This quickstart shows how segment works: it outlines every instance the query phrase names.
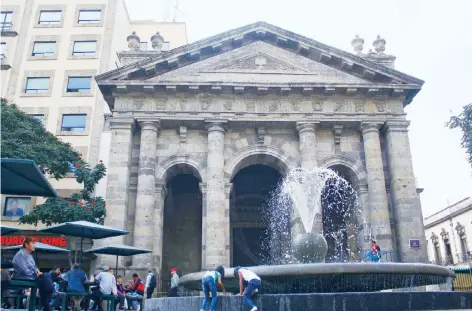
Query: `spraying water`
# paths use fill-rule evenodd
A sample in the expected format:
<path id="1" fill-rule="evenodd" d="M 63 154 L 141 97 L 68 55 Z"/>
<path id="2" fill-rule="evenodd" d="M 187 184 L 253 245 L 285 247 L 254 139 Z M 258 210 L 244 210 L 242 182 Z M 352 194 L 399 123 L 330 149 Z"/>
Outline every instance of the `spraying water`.
<path id="1" fill-rule="evenodd" d="M 294 211 L 298 212 L 305 233 L 317 232 L 324 235 L 328 245 L 328 253 L 327 260 L 334 262 L 341 262 L 354 261 L 361 250 L 358 240 L 362 222 L 362 218 L 356 192 L 348 182 L 331 169 L 315 168 L 309 170 L 297 168 L 288 173 L 272 196 L 264 210 L 264 216 L 268 231 L 268 240 L 265 246 L 270 249 L 271 258 L 265 262 L 273 264 L 293 263 L 298 261 L 292 255 L 290 244 L 293 237 L 291 233 Z"/>

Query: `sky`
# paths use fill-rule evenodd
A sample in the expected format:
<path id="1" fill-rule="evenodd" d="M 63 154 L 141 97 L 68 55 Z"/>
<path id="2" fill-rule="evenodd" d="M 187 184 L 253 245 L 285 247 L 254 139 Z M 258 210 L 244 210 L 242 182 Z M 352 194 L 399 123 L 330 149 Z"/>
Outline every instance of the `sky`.
<path id="1" fill-rule="evenodd" d="M 465 150 L 460 147 L 461 130 L 451 130 L 444 126 L 451 115 L 460 113 L 463 106 L 472 102 L 472 13 L 472 1 L 464 0 L 437 1 L 433 0 L 332 0 L 328 1 L 310 0 L 273 1 L 265 0 L 126 0 L 131 19 L 178 21 L 186 23 L 189 43 L 235 28 L 258 21 L 264 21 L 311 38 L 323 43 L 353 53 L 350 42 L 357 34 L 365 40 L 364 52 L 368 52 L 377 35 L 381 35 L 387 41 L 385 53 L 397 56 L 396 69 L 426 81 L 423 88 L 406 110 L 407 118 L 411 122 L 409 135 L 415 173 L 418 187 L 425 188 L 421 196 L 423 215 L 428 216 L 472 194 L 472 167 L 467 163 Z M 178 11 L 174 9 L 177 3 Z"/>

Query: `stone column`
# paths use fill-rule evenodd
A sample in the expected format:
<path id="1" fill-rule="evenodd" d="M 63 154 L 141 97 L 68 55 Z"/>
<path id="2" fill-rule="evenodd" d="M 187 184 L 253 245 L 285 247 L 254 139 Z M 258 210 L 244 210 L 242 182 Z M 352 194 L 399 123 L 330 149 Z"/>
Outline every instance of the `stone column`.
<path id="1" fill-rule="evenodd" d="M 110 121 L 111 138 L 109 162 L 107 169 L 107 189 L 106 193 L 107 213 L 105 220 L 105 226 L 123 230 L 127 230 L 127 213 L 129 190 L 132 144 L 133 133 L 135 125 L 135 120 L 130 117 L 113 117 Z M 100 245 L 115 244 L 125 244 L 125 236 L 119 236 L 100 241 Z M 115 256 L 104 256 L 100 263 L 114 267 L 116 258 Z M 126 262 L 126 257 L 119 257 L 119 263 L 122 268 Z"/>
<path id="2" fill-rule="evenodd" d="M 229 215 L 226 215 L 226 206 L 224 176 L 224 146 L 225 130 L 223 121 L 212 121 L 207 122 L 208 138 L 207 171 L 207 187 L 205 215 L 206 219 L 206 243 L 203 247 L 205 254 L 205 269 L 213 268 L 221 264 L 229 267 L 229 259 L 226 255 L 229 248 L 229 237 L 227 233 L 229 229 Z"/>
<path id="3" fill-rule="evenodd" d="M 206 248 L 207 242 L 206 244 L 207 230 L 207 199 L 206 201 L 207 193 L 207 185 L 204 183 L 200 183 L 199 185 L 202 195 L 202 241 L 201 266 L 203 270 L 207 267 L 206 260 L 207 260 L 206 253 Z"/>
<path id="4" fill-rule="evenodd" d="M 152 261 L 159 275 L 162 275 L 162 266 L 163 244 L 163 240 L 164 208 L 165 200 L 167 192 L 166 184 L 158 180 L 155 185 L 154 207 L 153 218 L 153 231 L 154 235 L 152 241 Z"/>
<path id="5" fill-rule="evenodd" d="M 362 215 L 362 219 L 359 220 L 359 224 L 363 226 L 363 230 L 362 234 L 358 234 L 358 242 L 361 247 L 363 251 L 369 249 L 367 244 L 371 236 L 371 222 L 369 202 L 369 196 L 368 189 L 367 185 L 359 185 L 358 190 L 357 188 L 358 201 L 361 206 Z M 362 253 L 362 258 L 364 256 Z"/>
<path id="6" fill-rule="evenodd" d="M 155 225 L 153 215 L 155 208 L 155 172 L 157 149 L 157 140 L 160 127 L 159 121 L 155 120 L 137 120 L 141 128 L 140 148 L 137 191 L 134 231 L 134 246 L 140 248 L 149 249 L 153 249 L 153 238 Z M 133 255 L 133 269 L 140 269 L 144 270 L 148 268 L 155 268 L 155 263 L 151 261 L 152 254 Z"/>
<path id="7" fill-rule="evenodd" d="M 420 200 L 417 192 L 408 135 L 408 131 L 409 121 L 387 121 L 384 130 L 386 141 L 388 158 L 392 200 L 397 238 L 397 244 L 399 259 L 402 262 L 427 262 L 427 251 L 423 223 L 423 219 Z M 416 239 L 420 240 L 420 249 L 409 249 L 409 239 Z"/>
<path id="8" fill-rule="evenodd" d="M 315 132 L 318 122 L 297 122 L 297 127 L 299 138 L 300 167 L 307 170 L 310 170 L 317 166 L 316 134 Z M 293 212 L 291 222 L 292 239 L 296 237 L 297 235 L 305 232 L 298 210 L 294 209 Z M 321 202 L 318 203 L 319 210 L 315 212 L 315 219 L 312 230 L 314 232 L 322 232 L 322 221 Z"/>
<path id="9" fill-rule="evenodd" d="M 370 214 L 372 226 L 372 233 L 379 245 L 384 250 L 393 250 L 390 221 L 390 217 L 388 209 L 388 201 L 385 183 L 384 170 L 381 151 L 379 129 L 379 125 L 372 123 L 362 123 L 362 132 L 364 144 L 364 148 L 366 163 L 370 205 Z"/>

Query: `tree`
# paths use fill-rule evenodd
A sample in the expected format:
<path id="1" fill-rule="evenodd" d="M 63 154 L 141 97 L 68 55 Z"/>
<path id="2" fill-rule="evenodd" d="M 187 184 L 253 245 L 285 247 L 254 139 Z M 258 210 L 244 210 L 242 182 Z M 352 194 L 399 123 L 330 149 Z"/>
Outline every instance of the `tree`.
<path id="1" fill-rule="evenodd" d="M 1 157 L 6 158 L 26 158 L 35 161 L 42 172 L 48 174 L 54 178 L 59 179 L 65 176 L 69 171 L 69 165 L 77 159 L 78 154 L 69 143 L 61 142 L 56 136 L 45 129 L 41 121 L 19 110 L 17 106 L 10 104 L 3 98 L 1 98 Z"/>
<path id="2" fill-rule="evenodd" d="M 25 215 L 20 218 L 20 223 L 37 225 L 40 221 L 48 226 L 58 223 L 83 220 L 103 225 L 106 214 L 106 203 L 102 197 L 93 197 L 93 193 L 97 184 L 106 175 L 106 169 L 101 160 L 93 169 L 79 156 L 74 163 L 75 168 L 74 172 L 77 182 L 83 184 L 83 190 L 73 194 L 69 197 L 53 198 L 48 198 L 45 203 L 35 206 L 29 214 Z"/>
<path id="3" fill-rule="evenodd" d="M 468 162 L 472 165 L 472 104 L 469 104 L 463 107 L 463 111 L 457 116 L 452 116 L 447 124 L 450 129 L 460 128 L 462 131 L 461 146 L 466 149 L 467 157 Z"/>

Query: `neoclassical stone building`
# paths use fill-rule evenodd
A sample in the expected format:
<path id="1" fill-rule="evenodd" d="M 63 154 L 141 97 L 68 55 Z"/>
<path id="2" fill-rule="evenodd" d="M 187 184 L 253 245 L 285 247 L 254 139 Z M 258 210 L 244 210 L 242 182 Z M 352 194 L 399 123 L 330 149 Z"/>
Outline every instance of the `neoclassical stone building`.
<path id="1" fill-rule="evenodd" d="M 421 89 L 423 81 L 395 70 L 393 64 L 395 57 L 385 54 L 385 40 L 379 38 L 374 42 L 375 52 L 362 53 L 364 40 L 356 37 L 352 42 L 356 54 L 348 53 L 269 24 L 259 22 L 216 35 L 167 52 L 144 55 L 137 50 L 139 38 L 135 35 L 128 37 L 130 49 L 125 56 L 133 61 L 115 70 L 97 76 L 97 83 L 112 112 L 109 122 L 111 141 L 107 190 L 108 215 L 105 224 L 132 232 L 129 238 L 115 238 L 114 242 L 128 243 L 153 250 L 152 254 L 133 257 L 132 269 L 155 267 L 165 270 L 176 265 L 185 273 L 221 264 L 227 265 L 258 263 L 257 249 L 264 249 L 263 232 L 267 225 L 261 216 L 261 208 L 268 194 L 287 171 L 296 167 L 310 168 L 317 166 L 334 168 L 350 182 L 357 192 L 363 213 L 364 233 L 358 232 L 360 249 L 369 247 L 364 238 L 370 230 L 384 250 L 394 250 L 402 262 L 423 262 L 427 261 L 421 206 L 415 183 L 408 134 L 408 124 L 404 109 Z M 300 232 L 299 217 L 295 213 L 288 230 Z M 411 248 L 410 240 L 419 240 L 419 248 Z"/>

